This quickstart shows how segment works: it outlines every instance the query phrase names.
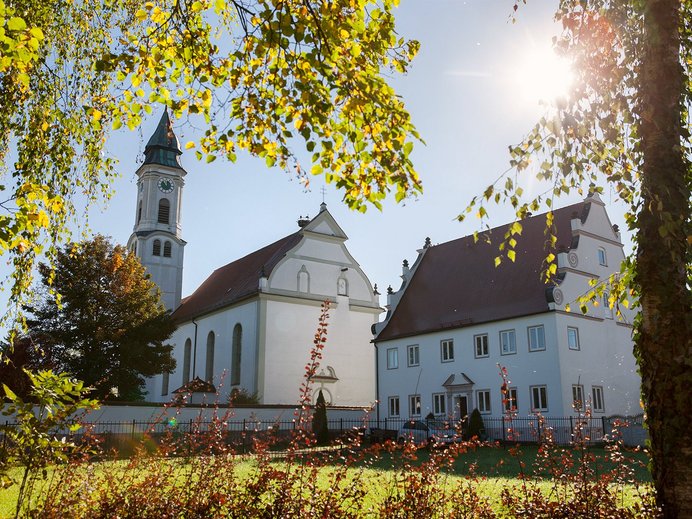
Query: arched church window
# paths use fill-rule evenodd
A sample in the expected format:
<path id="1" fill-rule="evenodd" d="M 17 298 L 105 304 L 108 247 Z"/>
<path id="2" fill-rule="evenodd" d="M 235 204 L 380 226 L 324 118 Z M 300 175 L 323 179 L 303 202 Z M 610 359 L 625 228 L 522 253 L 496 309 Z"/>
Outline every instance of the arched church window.
<path id="1" fill-rule="evenodd" d="M 231 385 L 239 385 L 241 380 L 241 362 L 242 340 L 242 327 L 239 323 L 235 325 L 233 332 L 232 349 L 231 378 Z"/>
<path id="2" fill-rule="evenodd" d="M 206 365 L 205 378 L 210 384 L 213 380 L 214 370 L 214 360 L 215 338 L 214 332 L 210 331 L 207 338 Z"/>
<path id="3" fill-rule="evenodd" d="M 142 200 L 139 201 L 137 220 L 137 223 L 140 223 L 142 214 Z"/>
<path id="4" fill-rule="evenodd" d="M 189 337 L 185 342 L 184 349 L 183 362 L 182 385 L 187 384 L 190 380 L 191 355 L 192 345 L 191 340 Z"/>
<path id="5" fill-rule="evenodd" d="M 158 220 L 157 218 L 158 223 L 169 224 L 170 212 L 170 202 L 167 198 L 163 198 L 159 200 L 158 213 Z"/>
<path id="6" fill-rule="evenodd" d="M 163 256 L 166 257 L 170 258 L 171 256 L 172 250 L 172 246 L 170 241 L 166 241 L 165 243 L 164 241 L 163 252 Z"/>
<path id="7" fill-rule="evenodd" d="M 161 256 L 161 241 L 157 239 L 153 241 L 153 247 L 152 252 L 153 256 Z"/>
<path id="8" fill-rule="evenodd" d="M 164 396 L 168 395 L 169 389 L 169 380 L 170 376 L 169 372 L 164 372 L 162 375 L 162 383 L 161 396 Z"/>

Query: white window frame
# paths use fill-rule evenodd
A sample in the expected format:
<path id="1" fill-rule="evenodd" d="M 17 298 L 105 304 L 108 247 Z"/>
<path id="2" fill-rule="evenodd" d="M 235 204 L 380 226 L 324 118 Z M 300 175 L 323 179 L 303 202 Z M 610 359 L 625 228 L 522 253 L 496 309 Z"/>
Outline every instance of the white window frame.
<path id="1" fill-rule="evenodd" d="M 592 386 L 592 411 L 601 413 L 605 412 L 604 396 L 603 387 L 601 386 Z"/>
<path id="2" fill-rule="evenodd" d="M 387 369 L 390 370 L 394 369 L 398 369 L 399 365 L 398 362 L 398 348 L 388 348 L 386 351 L 386 355 Z"/>
<path id="3" fill-rule="evenodd" d="M 517 353 L 516 342 L 516 333 L 515 329 L 509 329 L 500 331 L 500 337 L 501 355 L 511 355 Z M 505 337 L 507 337 L 508 343 L 509 348 L 505 351 Z"/>
<path id="4" fill-rule="evenodd" d="M 454 339 L 445 339 L 440 341 L 441 353 L 441 362 L 454 362 Z"/>
<path id="5" fill-rule="evenodd" d="M 408 345 L 407 348 L 407 366 L 411 367 L 420 366 L 420 354 L 419 345 Z"/>
<path id="6" fill-rule="evenodd" d="M 530 394 L 531 412 L 548 412 L 548 408 L 547 385 L 536 385 L 534 386 L 529 386 Z"/>
<path id="7" fill-rule="evenodd" d="M 516 387 L 508 387 L 505 394 L 503 397 L 505 399 L 504 406 L 505 411 L 516 412 L 518 409 L 518 392 Z"/>
<path id="8" fill-rule="evenodd" d="M 545 351 L 546 347 L 545 334 L 545 330 L 543 325 L 537 325 L 535 326 L 531 326 L 527 328 L 528 340 L 528 348 L 529 352 Z"/>
<path id="9" fill-rule="evenodd" d="M 529 340 L 529 351 L 545 351 L 545 327 L 541 324 L 534 326 L 529 326 L 526 330 Z"/>
<path id="10" fill-rule="evenodd" d="M 585 408 L 584 391 L 583 385 L 579 384 L 574 384 L 576 385 L 572 385 L 572 406 L 575 411 L 584 411 Z"/>
<path id="11" fill-rule="evenodd" d="M 444 393 L 437 393 L 433 395 L 433 413 L 436 415 L 446 415 L 446 401 L 447 395 Z"/>
<path id="12" fill-rule="evenodd" d="M 482 390 L 477 390 L 476 393 L 477 408 L 481 414 L 492 414 L 491 401 L 491 393 L 490 389 L 484 389 Z"/>
<path id="13" fill-rule="evenodd" d="M 409 395 L 409 417 L 417 417 L 421 416 L 422 409 L 421 396 L 420 394 L 416 394 L 412 395 Z"/>
<path id="14" fill-rule="evenodd" d="M 396 418 L 400 417 L 400 401 L 399 396 L 389 396 L 388 399 L 388 416 L 391 418 Z"/>
<path id="15" fill-rule="evenodd" d="M 489 338 L 488 334 L 480 334 L 474 336 L 474 354 L 475 358 L 485 358 L 489 357 Z M 481 348 L 481 353 L 479 353 L 479 345 Z"/>
<path id="16" fill-rule="evenodd" d="M 603 266 L 607 266 L 607 254 L 606 249 L 602 247 L 598 247 L 597 252 L 598 261 L 599 265 Z"/>
<path id="17" fill-rule="evenodd" d="M 567 335 L 568 349 L 575 351 L 580 351 L 579 331 L 577 327 L 567 327 Z M 572 331 L 572 335 L 574 338 L 574 344 L 572 344 L 570 337 Z"/>

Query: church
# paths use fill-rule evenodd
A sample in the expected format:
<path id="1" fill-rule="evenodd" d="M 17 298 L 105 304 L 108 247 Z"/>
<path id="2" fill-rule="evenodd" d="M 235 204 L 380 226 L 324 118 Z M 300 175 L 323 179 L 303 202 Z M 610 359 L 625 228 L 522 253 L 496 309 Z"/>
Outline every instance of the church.
<path id="1" fill-rule="evenodd" d="M 181 148 L 165 111 L 154 133 L 146 145 L 144 162 L 138 170 L 135 225 L 127 247 L 139 257 L 160 289 L 163 303 L 171 312 L 178 327 L 170 339 L 177 364 L 175 371 L 151 378 L 147 383 L 147 401 L 168 403 L 175 395 L 175 391 L 197 380 L 209 391 L 219 392 L 218 403 L 227 403 L 232 391 L 241 390 L 263 404 L 296 404 L 313 343 L 322 303 L 330 302 L 327 341 L 317 374 L 313 378 L 314 393 L 321 389 L 328 404 L 344 406 L 371 406 L 375 399 L 375 357 L 370 330 L 381 311 L 376 291 L 345 245 L 348 238 L 323 203 L 314 219 L 300 219 L 294 233 L 217 269 L 188 297 L 181 298 L 185 242 L 182 238 L 181 214 L 185 172 L 180 163 Z M 215 401 L 216 394 L 207 394 L 206 401 Z"/>

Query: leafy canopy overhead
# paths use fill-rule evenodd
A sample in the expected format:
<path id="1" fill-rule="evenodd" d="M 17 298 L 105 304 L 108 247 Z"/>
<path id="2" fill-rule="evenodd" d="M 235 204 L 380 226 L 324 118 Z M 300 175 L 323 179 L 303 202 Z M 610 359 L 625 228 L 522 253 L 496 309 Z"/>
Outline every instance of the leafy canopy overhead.
<path id="1" fill-rule="evenodd" d="M 3 168 L 4 211 L 0 216 L 0 253 L 10 253 L 15 264 L 13 296 L 17 300 L 28 285 L 35 256 L 64 238 L 77 193 L 91 200 L 108 194 L 115 162 L 103 153 L 109 129 L 136 128 L 155 103 L 167 104 L 177 118 L 190 117 L 192 122 L 203 121 L 206 129 L 200 141 L 186 144 L 209 162 L 221 156 L 233 161 L 242 149 L 307 181 L 310 174 L 323 174 L 341 190 L 348 206 L 363 211 L 369 203 L 379 208 L 387 193 L 394 190 L 397 202 L 420 191 L 420 183 L 409 157 L 418 135 L 403 104 L 382 76 L 388 72 L 405 72 L 419 45 L 396 36 L 392 11 L 399 0 L 165 0 L 142 2 L 135 0 L 84 1 L 26 0 L 10 7 L 0 0 L 0 156 Z M 296 155 L 297 148 L 311 152 L 311 164 L 301 164 Z"/>
<path id="2" fill-rule="evenodd" d="M 140 400 L 145 377 L 174 370 L 175 362 L 171 357 L 172 346 L 163 344 L 175 329 L 172 320 L 160 301 L 157 287 L 148 277 L 138 258 L 121 246 L 113 246 L 104 236 L 95 236 L 93 240 L 67 246 L 58 252 L 54 270 L 43 264 L 39 266 L 44 290 L 41 299 L 34 307 L 28 307 L 28 337 L 49 354 L 58 372 L 67 372 L 95 388 L 94 395 L 98 398 L 109 396 L 115 387 L 120 400 Z"/>

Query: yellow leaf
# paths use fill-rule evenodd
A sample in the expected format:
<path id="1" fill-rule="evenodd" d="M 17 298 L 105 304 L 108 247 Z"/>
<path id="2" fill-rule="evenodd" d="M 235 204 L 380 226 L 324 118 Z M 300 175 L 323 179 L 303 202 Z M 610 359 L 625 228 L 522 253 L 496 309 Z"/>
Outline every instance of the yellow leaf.
<path id="1" fill-rule="evenodd" d="M 185 144 L 185 149 L 191 149 L 195 147 L 195 143 L 192 141 L 190 141 Z"/>

